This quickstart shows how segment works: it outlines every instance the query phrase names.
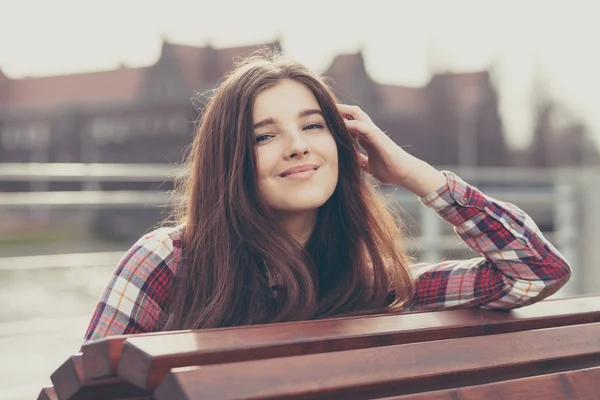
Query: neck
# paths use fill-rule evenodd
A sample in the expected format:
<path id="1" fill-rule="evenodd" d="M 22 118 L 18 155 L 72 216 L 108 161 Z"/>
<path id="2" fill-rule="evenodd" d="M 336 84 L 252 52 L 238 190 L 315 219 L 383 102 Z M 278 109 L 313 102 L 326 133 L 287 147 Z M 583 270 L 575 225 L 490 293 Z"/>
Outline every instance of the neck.
<path id="1" fill-rule="evenodd" d="M 316 223 L 317 210 L 311 210 L 297 213 L 283 213 L 278 215 L 278 219 L 282 225 L 291 236 L 303 246 L 305 246 L 313 231 Z"/>

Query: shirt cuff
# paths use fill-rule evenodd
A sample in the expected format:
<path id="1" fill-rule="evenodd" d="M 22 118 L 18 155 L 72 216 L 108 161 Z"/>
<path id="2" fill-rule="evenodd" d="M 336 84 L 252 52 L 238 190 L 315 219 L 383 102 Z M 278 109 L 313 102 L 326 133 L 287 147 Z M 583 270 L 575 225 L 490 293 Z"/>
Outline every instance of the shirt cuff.
<path id="1" fill-rule="evenodd" d="M 483 208 L 485 201 L 484 196 L 478 196 L 479 191 L 468 184 L 452 172 L 448 171 L 441 171 L 446 177 L 447 183 L 436 191 L 426 196 L 418 199 L 423 205 L 436 211 L 442 211 L 448 207 L 455 206 L 476 207 Z"/>

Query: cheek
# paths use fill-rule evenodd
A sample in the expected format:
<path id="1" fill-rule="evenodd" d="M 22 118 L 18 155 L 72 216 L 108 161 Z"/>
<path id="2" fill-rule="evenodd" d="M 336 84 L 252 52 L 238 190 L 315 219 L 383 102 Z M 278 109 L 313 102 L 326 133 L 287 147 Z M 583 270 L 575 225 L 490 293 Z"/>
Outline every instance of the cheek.
<path id="1" fill-rule="evenodd" d="M 332 167 L 334 166 L 337 170 L 338 160 L 338 150 L 334 139 L 333 136 L 330 136 L 328 141 L 324 145 L 322 148 L 326 149 L 326 156 L 329 163 Z"/>
<path id="2" fill-rule="evenodd" d="M 320 155 L 324 160 L 330 172 L 327 179 L 332 181 L 328 184 L 336 184 L 339 177 L 339 162 L 338 151 L 335 140 L 331 134 L 326 137 L 322 138 L 319 143 L 317 148 L 321 149 L 320 150 Z"/>
<path id="3" fill-rule="evenodd" d="M 272 175 L 273 171 L 276 164 L 276 160 L 273 156 L 273 152 L 265 151 L 267 149 L 261 149 L 259 148 L 256 155 L 257 163 L 257 174 L 259 179 L 267 177 Z"/>

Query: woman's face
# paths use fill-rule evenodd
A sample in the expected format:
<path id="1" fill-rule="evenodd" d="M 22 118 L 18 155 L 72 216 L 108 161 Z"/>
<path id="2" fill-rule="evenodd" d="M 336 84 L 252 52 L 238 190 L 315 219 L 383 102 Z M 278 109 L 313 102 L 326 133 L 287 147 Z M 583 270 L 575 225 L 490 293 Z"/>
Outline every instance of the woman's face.
<path id="1" fill-rule="evenodd" d="M 324 204 L 334 192 L 338 177 L 338 156 L 335 140 L 326 123 L 316 98 L 308 88 L 299 82 L 287 79 L 274 86 L 261 92 L 256 98 L 253 111 L 253 119 L 258 169 L 259 190 L 264 201 L 277 213 L 294 213 L 315 210 Z"/>

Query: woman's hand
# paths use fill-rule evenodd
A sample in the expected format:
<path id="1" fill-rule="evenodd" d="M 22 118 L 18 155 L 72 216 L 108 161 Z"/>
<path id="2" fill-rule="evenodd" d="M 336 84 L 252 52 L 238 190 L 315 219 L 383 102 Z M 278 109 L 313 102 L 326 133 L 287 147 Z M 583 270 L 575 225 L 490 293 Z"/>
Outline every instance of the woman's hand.
<path id="1" fill-rule="evenodd" d="M 346 126 L 350 133 L 365 150 L 368 155 L 358 154 L 359 162 L 364 169 L 383 183 L 392 184 L 404 187 L 420 197 L 424 197 L 446 184 L 446 177 L 428 164 L 406 152 L 375 125 L 368 115 L 357 106 L 338 104 L 338 109 L 344 118 Z"/>

